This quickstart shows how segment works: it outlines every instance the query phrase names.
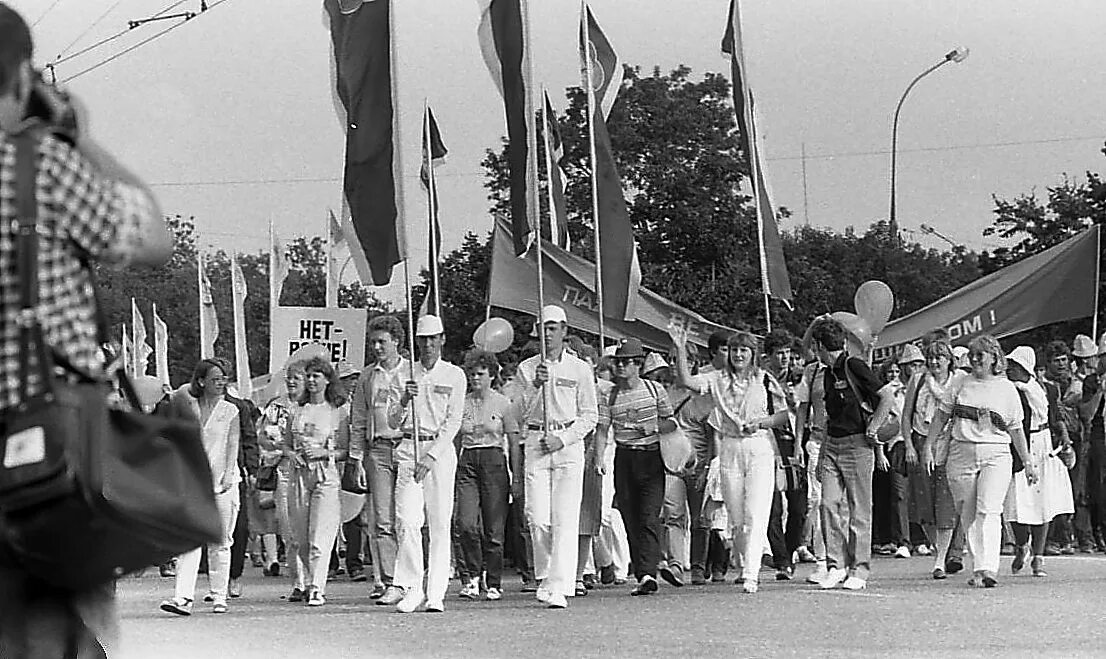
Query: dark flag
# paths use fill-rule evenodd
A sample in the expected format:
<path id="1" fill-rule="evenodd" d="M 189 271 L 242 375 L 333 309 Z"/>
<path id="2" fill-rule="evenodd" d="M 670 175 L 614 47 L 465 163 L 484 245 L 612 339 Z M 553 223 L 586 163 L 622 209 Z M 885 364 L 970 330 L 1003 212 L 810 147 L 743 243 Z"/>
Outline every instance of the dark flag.
<path id="1" fill-rule="evenodd" d="M 621 71 L 620 65 L 608 70 L 610 63 L 619 61 L 609 42 L 586 5 L 580 28 L 580 53 L 585 89 L 589 86 L 593 91 L 589 99 L 594 105 L 591 109 L 594 136 L 593 169 L 592 175 L 596 181 L 597 229 L 599 236 L 601 266 L 597 274 L 603 289 L 603 313 L 605 317 L 621 320 L 633 319 L 641 278 L 633 231 L 605 120 L 605 113 L 612 106 L 619 87 L 612 85 L 614 70 Z"/>
<path id="2" fill-rule="evenodd" d="M 749 86 L 742 47 L 739 10 L 737 0 L 731 0 L 721 51 L 730 58 L 734 107 L 742 146 L 749 164 L 749 174 L 756 210 L 763 294 L 782 300 L 790 309 L 793 295 L 774 209 L 765 173 L 756 130 L 756 118 L 751 90 Z"/>
<path id="3" fill-rule="evenodd" d="M 448 151 L 441 139 L 440 132 L 431 108 L 427 106 L 424 113 L 422 137 L 422 158 L 420 170 L 420 181 L 430 200 L 429 259 L 439 259 L 441 246 L 441 231 L 439 221 L 437 186 L 434 168 L 445 161 Z"/>
<path id="4" fill-rule="evenodd" d="M 533 102 L 531 96 L 530 61 L 524 17 L 526 6 L 525 0 L 477 0 L 481 15 L 478 36 L 485 61 L 504 100 L 508 134 L 507 153 L 510 183 L 510 212 L 516 255 L 520 256 L 526 253 L 533 239 L 537 215 L 534 196 L 537 190 L 536 139 Z"/>
<path id="5" fill-rule="evenodd" d="M 547 93 L 544 97 L 545 117 L 543 134 L 545 138 L 545 147 L 548 154 L 548 182 L 550 193 L 550 240 L 556 245 L 566 250 L 570 249 L 570 237 L 568 232 L 566 203 L 564 195 L 566 176 L 560 164 L 564 156 L 564 149 L 557 118 L 549 98 Z"/>
<path id="6" fill-rule="evenodd" d="M 391 66 L 390 0 L 359 2 L 355 0 L 324 0 L 324 6 L 330 17 L 336 68 L 336 92 L 346 112 L 346 148 L 343 189 L 357 238 L 368 260 L 374 286 L 390 283 L 393 266 L 405 258 L 405 242 L 399 222 L 399 200 L 401 196 L 397 187 L 394 94 Z"/>

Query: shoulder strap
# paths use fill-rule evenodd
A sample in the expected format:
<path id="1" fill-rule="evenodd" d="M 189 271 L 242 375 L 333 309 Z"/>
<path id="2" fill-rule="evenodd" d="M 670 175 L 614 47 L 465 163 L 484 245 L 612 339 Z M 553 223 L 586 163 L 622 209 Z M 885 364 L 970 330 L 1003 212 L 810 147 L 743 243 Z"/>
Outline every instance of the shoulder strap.
<path id="1" fill-rule="evenodd" d="M 39 246 L 37 200 L 37 153 L 38 141 L 34 132 L 25 131 L 12 137 L 12 141 L 16 154 L 16 181 L 19 277 L 21 290 L 20 335 L 20 401 L 27 401 L 32 356 L 36 363 L 44 391 L 50 392 L 52 376 L 39 314 L 38 250 Z"/>
<path id="2" fill-rule="evenodd" d="M 854 377 L 849 367 L 849 361 L 852 357 L 846 356 L 843 362 L 843 368 L 847 382 L 859 406 L 863 412 L 870 414 L 874 413 L 869 402 L 866 398 L 862 397 Z"/>
<path id="3" fill-rule="evenodd" d="M 774 403 L 769 380 L 769 374 L 765 371 L 762 382 L 765 390 L 767 405 L 767 409 L 769 416 L 775 415 Z"/>

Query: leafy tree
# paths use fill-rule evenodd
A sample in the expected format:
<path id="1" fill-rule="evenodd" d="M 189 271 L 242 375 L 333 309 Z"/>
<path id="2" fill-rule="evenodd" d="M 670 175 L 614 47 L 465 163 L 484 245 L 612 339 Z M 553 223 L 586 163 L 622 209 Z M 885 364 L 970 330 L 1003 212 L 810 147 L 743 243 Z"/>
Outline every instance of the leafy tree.
<path id="1" fill-rule="evenodd" d="M 1099 173 L 1087 171 L 1083 182 L 1065 176 L 1061 184 L 1047 188 L 1047 199 L 1041 200 L 1034 191 L 1019 195 L 1012 200 L 994 197 L 996 219 L 982 232 L 986 236 L 996 236 L 1008 241 L 1016 241 L 1012 247 L 1004 247 L 980 254 L 980 265 L 984 273 L 989 273 L 1033 255 L 1058 244 L 1076 235 L 1093 225 L 1106 225 L 1106 182 Z M 1073 321 L 1055 324 L 1018 335 L 1018 341 L 1039 345 L 1054 339 L 1070 341 L 1076 333 L 1092 334 L 1092 319 L 1080 319 Z M 1106 290 L 1100 280 L 1099 298 Z M 1106 146 L 1101 151 L 1106 157 Z"/>
<path id="2" fill-rule="evenodd" d="M 639 248 L 645 286 L 720 323 L 763 329 L 765 325 L 754 205 L 748 192 L 746 155 L 742 151 L 732 107 L 729 81 L 722 74 L 708 73 L 693 81 L 690 68 L 683 65 L 664 75 L 657 67 L 647 76 L 637 67 L 626 67 L 624 83 L 607 123 Z M 867 279 L 884 279 L 897 294 L 896 315 L 907 314 L 979 275 L 976 255 L 963 251 L 945 254 L 913 244 L 898 246 L 887 239 L 887 226 L 877 223 L 862 235 L 801 228 L 782 234 L 796 300 L 794 313 L 775 302 L 771 304 L 774 323 L 800 334 L 811 315 L 823 311 L 852 310 L 854 290 Z M 567 89 L 569 108 L 559 122 L 566 151 L 562 164 L 571 182 L 566 192 L 573 252 L 592 259 L 590 164 L 586 122 L 586 100 L 580 88 Z M 504 152 L 488 151 L 483 162 L 492 213 L 507 213 L 508 173 Z M 777 211 L 782 220 L 791 214 L 783 207 Z"/>
<path id="3" fill-rule="evenodd" d="M 154 345 L 154 329 L 150 309 L 151 303 L 156 303 L 159 315 L 169 327 L 169 361 L 171 382 L 178 385 L 190 377 L 199 354 L 198 298 L 195 219 L 179 216 L 165 218 L 174 239 L 174 250 L 168 264 L 157 267 L 131 266 L 121 270 L 98 266 L 98 292 L 112 341 L 120 341 L 122 324 L 131 325 L 131 297 L 135 299 L 146 323 L 149 345 Z M 238 254 L 238 260 L 246 279 L 248 292 L 244 312 L 251 373 L 256 376 L 268 372 L 270 328 L 269 309 L 269 256 L 267 252 Z M 287 248 L 290 271 L 279 302 L 285 306 L 321 306 L 325 305 L 326 253 L 324 241 L 318 237 L 291 240 Z M 220 331 L 215 346 L 216 355 L 234 360 L 234 342 L 229 253 L 220 250 L 205 257 L 205 267 L 212 287 Z M 339 292 L 339 305 L 379 312 L 392 309 L 359 283 L 342 286 Z M 150 358 L 151 373 L 154 359 Z"/>

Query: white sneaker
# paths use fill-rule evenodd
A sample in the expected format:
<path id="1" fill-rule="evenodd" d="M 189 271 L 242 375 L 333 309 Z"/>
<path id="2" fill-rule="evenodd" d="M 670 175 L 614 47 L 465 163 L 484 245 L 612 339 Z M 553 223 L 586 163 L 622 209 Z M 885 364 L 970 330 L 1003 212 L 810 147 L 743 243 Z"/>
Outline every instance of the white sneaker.
<path id="1" fill-rule="evenodd" d="M 442 613 L 445 611 L 444 602 L 440 601 L 429 601 L 428 599 L 425 610 L 428 613 Z"/>
<path id="2" fill-rule="evenodd" d="M 480 597 L 479 579 L 473 578 L 464 586 L 462 588 L 459 593 L 459 597 L 463 599 L 474 600 L 478 600 Z"/>
<path id="3" fill-rule="evenodd" d="M 933 554 L 933 550 L 926 544 L 922 544 L 915 548 L 915 554 L 922 556 L 929 556 Z"/>
<path id="4" fill-rule="evenodd" d="M 847 579 L 848 575 L 848 571 L 842 568 L 833 568 L 828 570 L 825 577 L 819 584 L 822 589 L 833 589 L 839 584 Z"/>
<path id="5" fill-rule="evenodd" d="M 900 545 L 896 550 L 893 555 L 897 558 L 911 558 L 911 552 L 909 548 L 905 545 Z"/>
<path id="6" fill-rule="evenodd" d="M 549 599 L 545 601 L 549 609 L 567 609 L 567 600 L 565 596 L 561 594 L 550 593 Z"/>
<path id="7" fill-rule="evenodd" d="M 825 561 L 817 561 L 815 571 L 810 574 L 806 579 L 807 583 L 814 584 L 820 584 L 826 577 L 828 573 Z"/>
<path id="8" fill-rule="evenodd" d="M 411 613 L 417 610 L 423 603 L 425 599 L 425 594 L 419 589 L 408 589 L 404 597 L 396 606 L 396 610 L 401 613 Z"/>
<path id="9" fill-rule="evenodd" d="M 742 585 L 743 591 L 748 594 L 754 594 L 758 592 L 758 582 L 751 580 L 746 580 Z"/>
<path id="10" fill-rule="evenodd" d="M 486 598 L 491 601 L 499 601 L 502 597 L 502 593 L 500 589 L 493 587 L 489 587 L 487 590 Z"/>
<path id="11" fill-rule="evenodd" d="M 866 580 L 855 576 L 849 576 L 842 585 L 844 589 L 856 591 L 866 589 Z"/>
<path id="12" fill-rule="evenodd" d="M 551 591 L 543 587 L 539 587 L 536 593 L 536 599 L 540 602 L 545 604 L 549 604 L 554 595 Z"/>

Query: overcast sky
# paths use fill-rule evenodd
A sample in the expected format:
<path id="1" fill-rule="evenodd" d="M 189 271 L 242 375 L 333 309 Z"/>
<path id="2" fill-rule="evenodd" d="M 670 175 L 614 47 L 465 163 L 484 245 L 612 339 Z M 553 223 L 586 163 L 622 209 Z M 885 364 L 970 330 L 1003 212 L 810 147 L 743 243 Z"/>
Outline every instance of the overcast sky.
<path id="1" fill-rule="evenodd" d="M 972 49 L 967 62 L 946 65 L 917 85 L 904 106 L 899 128 L 899 222 L 908 231 L 927 223 L 957 242 L 976 249 L 999 244 L 981 233 L 993 218 L 991 194 L 1007 197 L 1056 184 L 1064 176 L 1106 169 L 1100 150 L 1106 135 L 1106 37 L 1106 2 L 1018 0 L 834 0 L 745 0 L 742 4 L 746 60 L 758 105 L 768 172 L 777 203 L 793 210 L 784 230 L 806 220 L 816 226 L 863 228 L 887 215 L 891 119 L 895 104 L 910 80 L 958 44 Z M 154 185 L 165 213 L 196 216 L 202 243 L 252 250 L 265 248 L 270 217 L 282 235 L 322 235 L 327 208 L 339 208 L 344 138 L 331 94 L 329 33 L 322 3 L 309 0 L 226 0 L 190 22 L 69 83 L 91 110 L 91 133 Z M 415 266 L 425 262 L 425 203 L 417 185 L 420 120 L 424 98 L 433 106 L 451 157 L 439 171 L 442 222 L 448 248 L 458 245 L 465 231 L 491 228 L 479 160 L 505 133 L 502 104 L 482 60 L 476 39 L 477 9 L 475 0 L 397 0 L 396 19 L 407 221 Z M 728 0 L 591 0 L 592 9 L 625 63 L 668 70 L 684 62 L 696 72 L 729 70 L 718 51 Z M 172 4 L 171 0 L 7 0 L 35 25 L 39 64 L 79 51 Z M 565 87 L 578 84 L 576 40 L 579 5 L 575 0 L 531 0 L 537 76 L 563 111 Z M 59 78 L 66 79 L 177 22 L 148 24 L 57 67 Z M 185 0 L 173 12 L 199 9 L 200 0 Z M 806 206 L 800 153 L 806 145 Z"/>

